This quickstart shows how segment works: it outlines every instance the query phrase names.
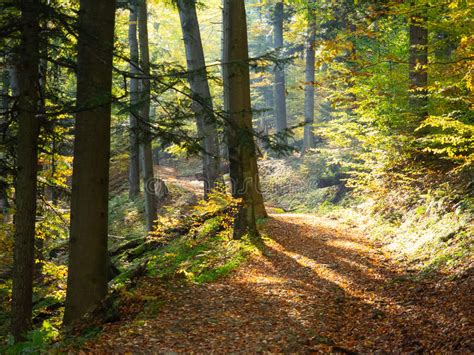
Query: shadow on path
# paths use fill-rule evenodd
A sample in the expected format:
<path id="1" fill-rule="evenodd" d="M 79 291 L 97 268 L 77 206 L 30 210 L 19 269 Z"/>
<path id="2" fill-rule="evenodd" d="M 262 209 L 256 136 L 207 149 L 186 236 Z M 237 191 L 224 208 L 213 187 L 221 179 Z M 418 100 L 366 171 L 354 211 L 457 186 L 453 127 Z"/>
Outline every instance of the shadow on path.
<path id="1" fill-rule="evenodd" d="M 396 267 L 364 238 L 327 225 L 322 220 L 310 215 L 274 215 L 265 226 L 265 232 L 269 237 L 264 254 L 255 257 L 230 276 L 213 283 L 202 285 L 176 285 L 171 288 L 162 287 L 160 280 L 152 280 L 158 287 L 144 287 L 142 291 L 147 297 L 161 301 L 152 317 L 139 317 L 133 321 L 109 325 L 98 342 L 89 346 L 87 350 L 101 352 L 127 352 L 140 353 L 173 352 L 221 353 L 289 352 L 307 353 L 320 352 L 404 352 L 411 353 L 432 352 L 445 353 L 474 351 L 472 344 L 472 275 L 455 282 L 415 281 Z"/>

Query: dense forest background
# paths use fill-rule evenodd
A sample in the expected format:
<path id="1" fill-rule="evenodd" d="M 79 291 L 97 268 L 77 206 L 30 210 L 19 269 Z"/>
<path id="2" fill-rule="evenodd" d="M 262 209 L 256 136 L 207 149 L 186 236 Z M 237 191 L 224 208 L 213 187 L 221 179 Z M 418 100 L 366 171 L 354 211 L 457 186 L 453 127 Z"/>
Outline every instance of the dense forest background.
<path id="1" fill-rule="evenodd" d="M 101 334 L 103 324 L 130 320 L 133 315 L 160 311 L 160 297 L 146 298 L 138 284 L 205 284 L 229 275 L 257 255 L 271 257 L 272 241 L 286 229 L 280 222 L 293 221 L 294 215 L 313 216 L 351 230 L 393 262 L 415 286 L 457 280 L 464 283 L 456 289 L 465 296 L 472 277 L 474 182 L 474 134 L 473 3 L 468 0 L 429 1 L 233 0 L 138 0 L 134 1 L 6 0 L 0 6 L 0 345 L 12 353 L 80 347 Z M 462 340 L 423 344 L 425 350 L 469 351 L 469 323 L 461 316 L 455 318 L 447 336 L 458 334 Z M 348 345 L 344 347 L 363 352 L 378 350 L 415 351 L 419 345 L 391 343 Z M 271 351 L 303 351 L 309 344 L 292 347 L 260 348 Z M 337 345 L 320 339 L 321 350 L 337 352 Z M 295 240 L 305 235 L 304 228 L 291 234 Z M 461 310 L 472 313 L 462 298 Z M 455 302 L 442 296 L 436 302 Z"/>

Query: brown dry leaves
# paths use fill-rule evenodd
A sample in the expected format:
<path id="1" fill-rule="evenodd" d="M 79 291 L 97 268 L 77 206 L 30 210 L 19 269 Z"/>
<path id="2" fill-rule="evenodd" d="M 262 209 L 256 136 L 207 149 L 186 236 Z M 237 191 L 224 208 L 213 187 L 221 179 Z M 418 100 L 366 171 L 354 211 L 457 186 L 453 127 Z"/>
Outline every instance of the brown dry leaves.
<path id="1" fill-rule="evenodd" d="M 132 353 L 181 352 L 191 353 L 262 352 L 384 352 L 473 352 L 473 319 L 472 274 L 455 281 L 449 281 L 436 274 L 431 280 L 415 281 L 360 235 L 343 230 L 332 222 L 307 215 L 274 215 L 264 228 L 272 240 L 267 240 L 264 255 L 256 256 L 230 276 L 217 282 L 203 285 L 165 284 L 160 279 L 144 279 L 138 289 L 142 298 L 147 299 L 145 310 L 134 319 L 108 325 L 98 341 L 88 344 L 83 351 Z"/>

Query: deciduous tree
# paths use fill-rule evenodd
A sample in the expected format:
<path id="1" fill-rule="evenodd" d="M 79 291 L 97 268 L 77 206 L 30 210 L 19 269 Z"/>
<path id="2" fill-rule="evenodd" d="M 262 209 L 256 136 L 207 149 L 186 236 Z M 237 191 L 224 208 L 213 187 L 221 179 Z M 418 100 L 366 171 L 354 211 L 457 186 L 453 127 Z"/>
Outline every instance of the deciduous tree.
<path id="1" fill-rule="evenodd" d="M 153 158 L 150 128 L 150 103 L 151 95 L 149 78 L 150 74 L 149 44 L 148 31 L 148 18 L 147 1 L 143 0 L 138 7 L 138 32 L 140 60 L 139 62 L 141 74 L 143 78 L 141 81 L 139 118 L 138 122 L 139 130 L 140 151 L 142 164 L 142 171 L 144 184 L 145 206 L 146 223 L 148 232 L 152 230 L 154 223 L 157 218 L 155 188 L 155 181 L 153 165 Z"/>
<path id="2" fill-rule="evenodd" d="M 306 43 L 305 80 L 305 98 L 304 105 L 305 121 L 304 132 L 303 151 L 314 147 L 314 143 L 313 122 L 314 124 L 315 94 L 314 86 L 315 76 L 315 51 L 316 29 L 316 16 L 312 7 L 314 5 L 314 1 L 310 1 L 308 4 L 308 19 Z"/>
<path id="3" fill-rule="evenodd" d="M 205 61 L 200 32 L 195 0 L 178 0 L 177 3 L 179 11 L 187 62 L 187 66 L 189 73 L 188 78 L 193 96 L 193 102 L 192 106 L 195 114 L 198 134 L 202 141 L 202 157 L 204 181 L 204 192 L 205 197 L 209 191 L 215 187 L 219 177 L 219 144 L 216 124 L 216 120 L 214 116 L 212 98 L 210 92 Z"/>
<path id="4" fill-rule="evenodd" d="M 287 128 L 286 92 L 285 71 L 283 63 L 281 62 L 275 64 L 274 71 L 275 115 L 276 127 L 277 133 L 281 134 L 281 143 L 286 143 L 286 139 L 285 132 Z M 283 1 L 279 1 L 274 5 L 273 20 L 273 25 L 274 47 L 279 53 L 279 58 L 282 59 L 282 54 L 284 42 L 283 35 L 284 6 Z"/>
<path id="5" fill-rule="evenodd" d="M 137 77 L 139 74 L 139 52 L 137 34 L 137 22 L 138 18 L 136 5 L 131 5 L 130 7 L 128 31 L 129 48 L 130 56 L 130 72 L 132 76 L 130 79 L 130 94 L 129 133 L 130 146 L 129 150 L 130 154 L 129 161 L 129 171 L 128 175 L 129 183 L 129 195 L 130 199 L 134 199 L 140 194 L 140 153 L 138 125 L 139 84 L 139 80 Z"/>

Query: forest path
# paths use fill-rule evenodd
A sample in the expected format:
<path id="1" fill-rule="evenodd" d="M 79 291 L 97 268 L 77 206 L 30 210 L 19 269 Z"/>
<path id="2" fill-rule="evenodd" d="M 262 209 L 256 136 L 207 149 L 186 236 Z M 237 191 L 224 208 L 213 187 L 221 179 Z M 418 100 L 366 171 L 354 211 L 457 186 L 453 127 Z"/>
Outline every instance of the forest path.
<path id="1" fill-rule="evenodd" d="M 473 302 L 472 277 L 451 281 L 438 277 L 416 281 L 362 236 L 343 228 L 334 221 L 303 214 L 274 214 L 265 225 L 266 251 L 261 255 L 256 255 L 229 276 L 212 283 L 202 285 L 166 284 L 157 279 L 144 279 L 139 287 L 139 294 L 145 299 L 159 300 L 135 318 L 106 326 L 101 336 L 84 350 L 96 352 L 143 353 L 183 352 L 190 353 L 321 352 L 404 352 L 417 353 L 426 351 L 467 353 L 473 351 L 472 338 Z"/>

